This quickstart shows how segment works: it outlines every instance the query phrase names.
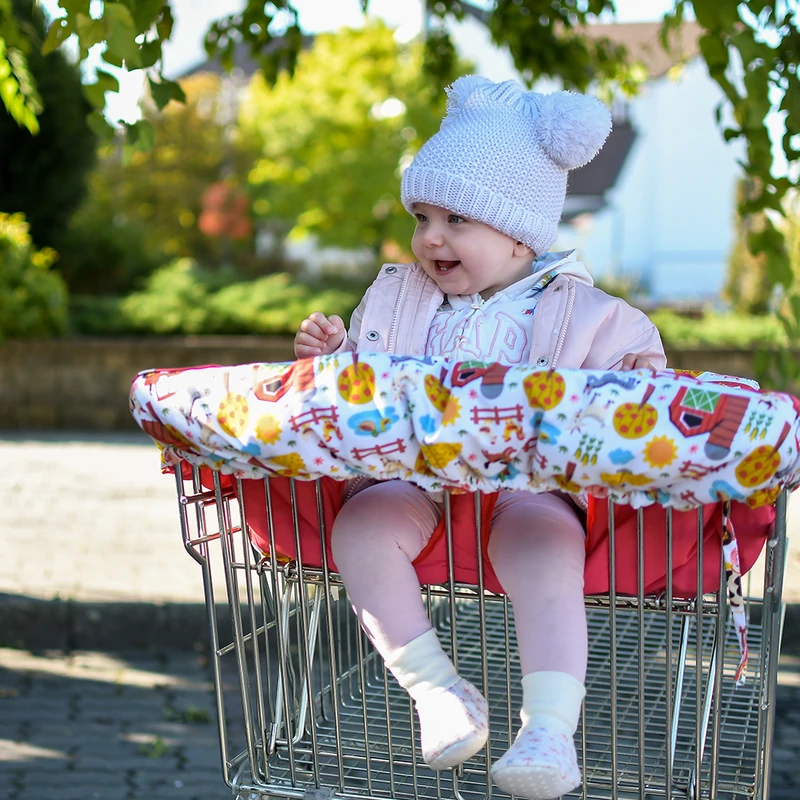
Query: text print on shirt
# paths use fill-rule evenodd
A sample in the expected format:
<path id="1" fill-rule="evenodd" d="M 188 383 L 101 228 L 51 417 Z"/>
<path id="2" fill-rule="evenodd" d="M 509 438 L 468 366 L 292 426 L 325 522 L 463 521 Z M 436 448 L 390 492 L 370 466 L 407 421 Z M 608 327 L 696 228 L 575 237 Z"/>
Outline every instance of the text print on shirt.
<path id="1" fill-rule="evenodd" d="M 488 309 L 488 315 L 478 310 L 470 309 L 471 314 L 467 313 L 460 323 L 454 326 L 446 322 L 446 315 L 437 315 L 433 322 L 429 331 L 427 351 L 428 355 L 442 355 L 467 360 L 499 361 L 508 365 L 521 364 L 529 350 L 529 336 L 527 331 L 514 316 L 501 311 L 492 313 L 493 309 Z M 471 324 L 475 329 L 470 336 L 467 331 Z"/>

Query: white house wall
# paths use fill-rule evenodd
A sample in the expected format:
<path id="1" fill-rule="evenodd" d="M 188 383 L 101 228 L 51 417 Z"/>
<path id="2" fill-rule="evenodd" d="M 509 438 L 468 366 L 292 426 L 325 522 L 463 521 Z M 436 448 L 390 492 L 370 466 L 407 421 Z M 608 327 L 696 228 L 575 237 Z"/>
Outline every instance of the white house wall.
<path id="1" fill-rule="evenodd" d="M 653 300 L 717 299 L 723 287 L 734 233 L 734 211 L 736 184 L 741 171 L 736 161 L 743 149 L 739 143 L 726 144 L 715 122 L 714 109 L 723 95 L 707 75 L 704 63 L 697 58 L 687 66 L 677 82 L 663 77 L 647 84 L 640 95 L 630 102 L 629 114 L 638 136 L 614 188 L 607 194 L 608 207 L 588 220 L 581 220 L 563 231 L 562 242 L 577 242 L 582 257 L 596 276 L 613 275 L 636 276 L 649 288 Z"/>

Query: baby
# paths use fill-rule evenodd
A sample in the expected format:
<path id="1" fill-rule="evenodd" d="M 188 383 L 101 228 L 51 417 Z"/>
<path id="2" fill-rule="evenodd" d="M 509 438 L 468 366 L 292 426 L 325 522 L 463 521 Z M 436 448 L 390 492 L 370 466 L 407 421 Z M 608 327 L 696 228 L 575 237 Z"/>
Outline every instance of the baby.
<path id="1" fill-rule="evenodd" d="M 612 127 L 608 110 L 593 97 L 563 92 L 547 95 L 527 91 L 512 80 L 497 84 L 478 76 L 464 76 L 448 89 L 448 109 L 439 131 L 425 144 L 402 177 L 401 202 L 417 221 L 412 243 L 416 263 L 385 265 L 353 314 L 348 333 L 341 318 L 314 312 L 301 325 L 294 342 L 297 358 L 350 351 L 439 356 L 456 361 L 477 360 L 551 368 L 626 370 L 667 366 L 658 331 L 642 312 L 594 287 L 590 275 L 572 252 L 549 253 L 563 209 L 568 171 L 593 159 Z M 581 779 L 574 739 L 583 699 L 588 647 L 583 589 L 584 513 L 580 498 L 558 492 L 500 491 L 494 510 L 488 553 L 494 572 L 513 605 L 522 675 L 521 728 L 511 748 L 492 766 L 492 780 L 505 792 L 533 800 L 556 797 L 575 788 Z M 459 676 L 428 620 L 412 562 L 425 547 L 442 515 L 442 500 L 407 482 L 358 479 L 350 483 L 332 531 L 333 556 L 359 621 L 393 675 L 413 698 L 419 719 L 423 759 L 434 770 L 454 767 L 483 749 L 488 736 L 488 703 L 477 688 Z"/>

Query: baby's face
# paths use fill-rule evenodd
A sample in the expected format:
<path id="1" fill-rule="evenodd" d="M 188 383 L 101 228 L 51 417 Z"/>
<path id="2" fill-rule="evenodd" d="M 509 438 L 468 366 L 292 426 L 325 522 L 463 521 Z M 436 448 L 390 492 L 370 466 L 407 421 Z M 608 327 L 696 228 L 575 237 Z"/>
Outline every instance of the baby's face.
<path id="1" fill-rule="evenodd" d="M 470 295 L 479 294 L 486 298 L 529 275 L 533 258 L 530 249 L 486 224 L 469 219 L 442 208 L 423 203 L 415 203 L 414 208 L 417 224 L 412 240 L 412 250 L 424 270 L 437 284 L 442 291 L 448 294 Z"/>

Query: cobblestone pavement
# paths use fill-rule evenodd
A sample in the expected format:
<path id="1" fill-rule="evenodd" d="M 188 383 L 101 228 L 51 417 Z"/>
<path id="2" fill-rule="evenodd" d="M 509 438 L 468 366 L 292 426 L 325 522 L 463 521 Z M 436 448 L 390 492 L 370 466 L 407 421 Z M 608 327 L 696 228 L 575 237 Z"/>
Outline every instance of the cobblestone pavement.
<path id="1" fill-rule="evenodd" d="M 798 800 L 800 796 L 800 655 L 784 654 L 781 658 L 781 665 L 776 702 L 776 722 L 773 754 L 772 787 L 771 800 Z"/>
<path id="2" fill-rule="evenodd" d="M 213 800 L 231 797 L 222 780 L 208 668 L 204 656 L 187 650 L 158 649 L 159 655 L 140 650 L 123 656 L 106 652 L 29 651 L 0 648 L 0 799 L 17 800 L 172 800 L 178 798 Z M 159 474 L 157 451 L 144 436 L 0 436 L 0 450 L 5 480 L 0 482 L 0 597 L 69 600 L 75 604 L 112 603 L 154 608 L 157 604 L 174 603 L 187 610 L 203 603 L 199 571 L 180 544 L 172 479 Z M 800 799 L 800 636 L 792 635 L 781 658 L 774 749 L 772 800 Z M 800 538 L 796 534 L 790 546 L 785 598 L 800 604 Z M 790 531 L 800 531 L 800 497 L 790 505 Z"/>
<path id="3" fill-rule="evenodd" d="M 209 677 L 203 658 L 185 652 L 159 656 L 138 653 L 126 658 L 102 653 L 41 653 L 0 649 L 0 797 L 15 800 L 221 800 L 232 796 L 223 782 Z"/>
<path id="4" fill-rule="evenodd" d="M 139 653 L 123 656 L 92 652 L 30 654 L 25 651 L 0 649 L 0 797 L 10 800 L 222 800 L 232 796 L 222 780 L 210 680 L 205 657 L 186 653 L 171 653 L 163 657 Z M 774 750 L 772 800 L 797 800 L 800 793 L 800 657 L 785 657 L 778 694 L 778 720 Z"/>

